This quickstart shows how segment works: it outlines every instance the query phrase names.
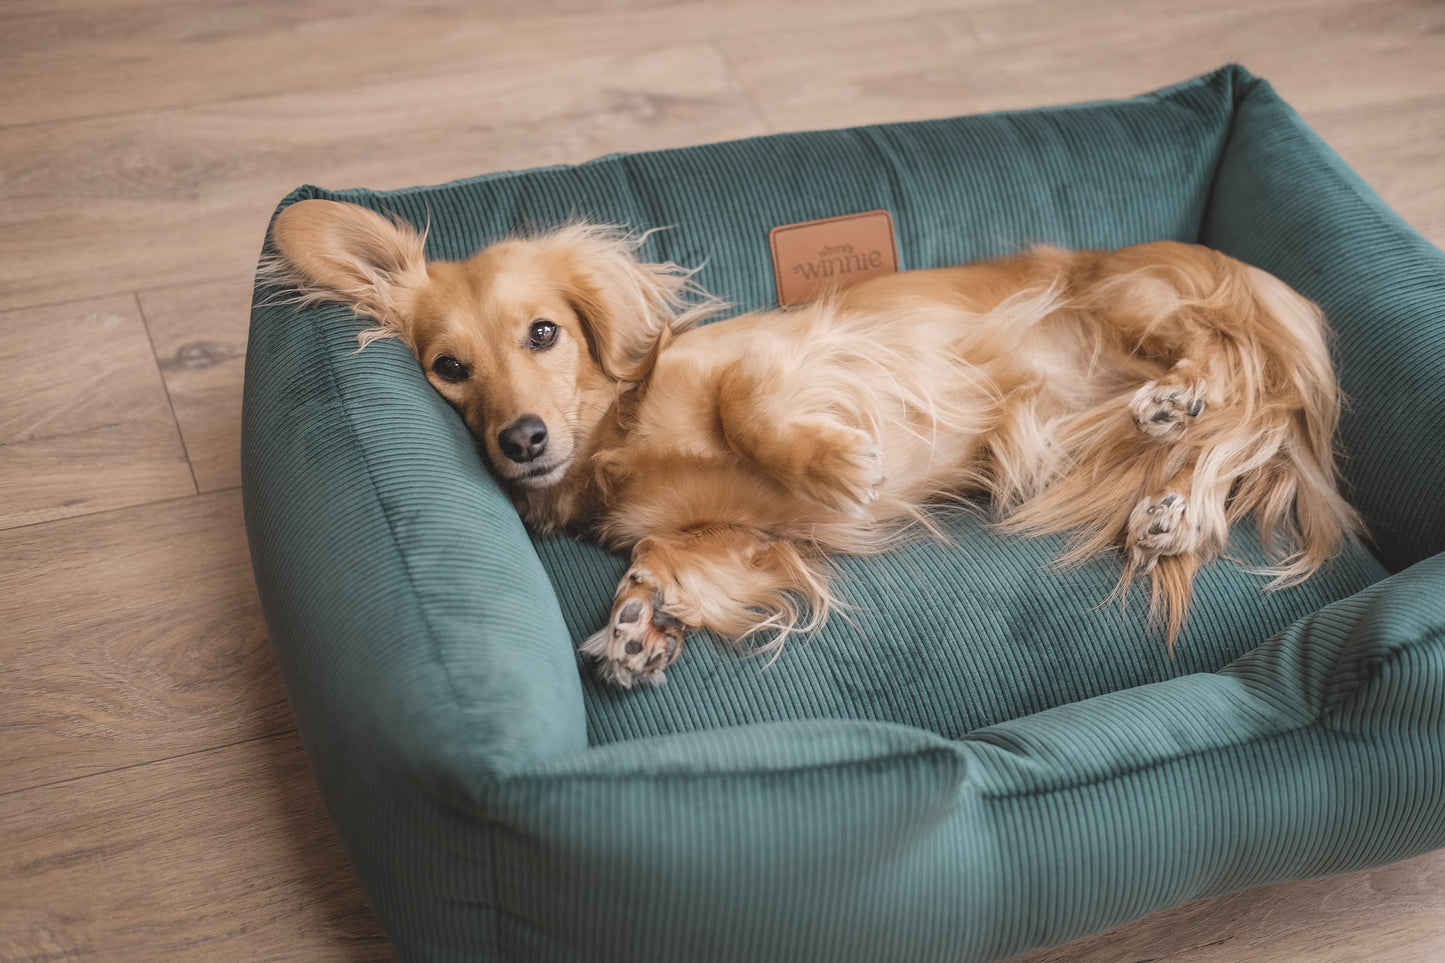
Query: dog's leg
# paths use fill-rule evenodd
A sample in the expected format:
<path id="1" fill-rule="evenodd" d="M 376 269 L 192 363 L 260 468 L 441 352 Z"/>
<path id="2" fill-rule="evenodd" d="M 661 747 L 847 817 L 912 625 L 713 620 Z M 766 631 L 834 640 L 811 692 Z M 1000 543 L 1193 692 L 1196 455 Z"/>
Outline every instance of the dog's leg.
<path id="1" fill-rule="evenodd" d="M 1137 504 L 1130 514 L 1126 530 L 1126 543 L 1131 554 L 1134 570 L 1138 573 L 1146 573 L 1152 570 L 1161 557 L 1193 553 L 1196 549 L 1198 536 L 1189 495 L 1177 489 L 1186 487 L 1172 484 L 1165 492 L 1147 494 Z"/>
<path id="2" fill-rule="evenodd" d="M 1207 365 L 1186 356 L 1177 361 L 1164 376 L 1141 386 L 1131 400 L 1129 408 L 1136 427 L 1144 434 L 1157 439 L 1170 440 L 1180 438 L 1206 410 L 1209 381 L 1206 376 Z"/>
<path id="3" fill-rule="evenodd" d="M 1163 484 L 1149 484 L 1130 513 L 1126 527 L 1125 544 L 1132 557 L 1132 567 L 1135 573 L 1149 572 L 1160 558 L 1188 554 L 1208 558 L 1223 550 L 1228 534 L 1228 498 L 1234 479 L 1232 475 L 1218 476 L 1214 470 L 1201 467 L 1202 454 L 1196 453 Z"/>
<path id="4" fill-rule="evenodd" d="M 805 402 L 799 411 L 798 396 L 808 394 L 795 385 L 796 375 L 775 366 L 732 364 L 720 375 L 718 408 L 724 438 L 731 449 L 759 471 L 791 491 L 820 504 L 855 515 L 865 515 L 884 480 L 882 452 L 877 439 L 867 430 L 846 424 L 836 413 Z"/>
<path id="5" fill-rule="evenodd" d="M 1169 334 L 1157 336 L 1168 344 L 1167 357 L 1173 364 L 1161 377 L 1146 383 L 1135 392 L 1129 406 L 1135 425 L 1142 433 L 1156 439 L 1170 441 L 1180 439 L 1218 398 L 1213 396 L 1215 367 L 1222 349 L 1221 337 L 1202 312 L 1186 305 L 1169 315 L 1169 323 L 1161 326 Z"/>
<path id="6" fill-rule="evenodd" d="M 580 651 L 597 659 L 600 674 L 606 681 L 627 688 L 640 681 L 662 684 L 665 670 L 679 658 L 685 634 L 689 628 L 706 628 L 735 639 L 763 629 L 777 629 L 780 639 L 798 628 L 805 613 L 811 615 L 810 625 L 820 624 L 831 604 L 824 571 L 789 541 L 771 539 L 756 530 L 719 525 L 702 530 L 647 537 L 634 547 L 632 563 L 617 589 L 608 625 L 584 642 Z"/>
<path id="7" fill-rule="evenodd" d="M 1213 477 L 1192 460 L 1161 485 L 1150 485 L 1129 514 L 1123 538 L 1127 561 L 1118 591 L 1122 595 L 1136 575 L 1149 574 L 1151 582 L 1150 616 L 1166 625 L 1170 647 L 1182 629 L 1190 604 L 1194 575 L 1203 564 L 1223 549 L 1228 534 L 1227 503 L 1231 479 Z"/>
<path id="8" fill-rule="evenodd" d="M 1138 431 L 1162 442 L 1181 439 L 1209 407 L 1226 401 L 1220 375 L 1227 367 L 1225 345 L 1240 324 L 1235 306 L 1223 303 L 1213 291 L 1221 284 L 1212 260 L 1195 263 L 1196 254 L 1177 272 L 1151 270 L 1151 260 L 1141 260 L 1137 247 L 1105 256 L 1100 268 L 1101 284 L 1091 294 L 1095 319 L 1119 339 L 1118 346 L 1137 357 L 1163 366 L 1163 373 L 1139 387 L 1127 405 Z"/>

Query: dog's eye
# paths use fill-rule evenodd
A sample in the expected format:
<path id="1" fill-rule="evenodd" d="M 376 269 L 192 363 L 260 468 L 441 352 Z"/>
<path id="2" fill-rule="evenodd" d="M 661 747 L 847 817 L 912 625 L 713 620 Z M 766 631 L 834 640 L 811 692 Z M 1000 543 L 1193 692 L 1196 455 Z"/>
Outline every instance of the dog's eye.
<path id="1" fill-rule="evenodd" d="M 431 368 L 436 375 L 445 381 L 452 383 L 458 383 L 466 380 L 470 374 L 468 366 L 453 357 L 445 355 L 440 355 L 432 361 Z"/>
<path id="2" fill-rule="evenodd" d="M 548 348 L 555 341 L 557 333 L 557 326 L 552 322 L 543 319 L 539 319 L 533 322 L 529 330 L 529 347 L 536 349 Z"/>

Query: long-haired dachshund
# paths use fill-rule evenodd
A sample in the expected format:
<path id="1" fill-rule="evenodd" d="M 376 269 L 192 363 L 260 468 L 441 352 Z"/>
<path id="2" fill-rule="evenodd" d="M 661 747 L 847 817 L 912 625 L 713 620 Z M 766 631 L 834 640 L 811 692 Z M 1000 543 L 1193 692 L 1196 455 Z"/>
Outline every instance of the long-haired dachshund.
<path id="1" fill-rule="evenodd" d="M 606 626 L 582 645 L 612 683 L 661 682 L 689 627 L 706 627 L 733 639 L 771 630 L 775 646 L 791 632 L 817 628 L 837 604 L 829 589 L 830 553 L 877 553 L 927 517 L 929 503 L 986 493 L 1010 531 L 1076 533 L 1066 562 L 1120 545 L 1124 564 L 1117 593 L 1146 572 L 1151 582 L 1151 617 L 1164 621 L 1170 645 L 1185 621 L 1195 572 L 1224 548 L 1231 523 L 1253 512 L 1274 562 L 1272 588 L 1311 576 L 1359 527 L 1358 515 L 1337 491 L 1333 444 L 1340 403 L 1321 311 L 1275 277 L 1203 247 L 1159 241 L 1105 253 L 1040 248 L 1005 259 L 876 277 L 797 309 L 754 313 L 700 326 L 718 308 L 679 266 L 638 261 L 639 240 L 612 228 L 574 224 L 542 236 L 503 240 L 460 262 L 426 262 L 419 231 L 355 205 L 308 199 L 286 208 L 275 221 L 273 279 L 296 285 L 301 300 L 338 300 L 375 322 L 359 339 L 398 338 L 412 350 L 433 387 L 459 412 L 528 526 L 535 532 L 577 534 L 632 557 Z"/>

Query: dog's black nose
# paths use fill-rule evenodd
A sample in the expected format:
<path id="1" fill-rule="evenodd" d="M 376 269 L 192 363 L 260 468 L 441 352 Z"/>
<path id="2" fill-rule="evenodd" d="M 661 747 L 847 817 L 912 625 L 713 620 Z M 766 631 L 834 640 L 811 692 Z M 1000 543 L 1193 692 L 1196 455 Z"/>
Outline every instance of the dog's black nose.
<path id="1" fill-rule="evenodd" d="M 519 463 L 530 462 L 541 456 L 547 447 L 548 432 L 545 423 L 536 415 L 524 415 L 502 430 L 498 436 L 498 444 L 503 454 L 512 461 Z"/>

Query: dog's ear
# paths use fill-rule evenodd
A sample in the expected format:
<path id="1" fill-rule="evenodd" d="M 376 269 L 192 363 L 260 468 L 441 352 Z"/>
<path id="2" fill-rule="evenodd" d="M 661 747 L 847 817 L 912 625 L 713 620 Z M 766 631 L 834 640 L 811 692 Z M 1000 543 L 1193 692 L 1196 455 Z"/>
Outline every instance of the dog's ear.
<path id="1" fill-rule="evenodd" d="M 661 348 L 671 336 L 693 326 L 724 306 L 691 281 L 693 272 L 671 263 L 640 262 L 635 254 L 643 239 L 628 235 L 615 228 L 574 223 L 542 239 L 542 244 L 560 270 L 569 300 L 586 327 L 591 350 L 605 373 L 618 382 L 636 382 L 645 378 Z"/>
<path id="2" fill-rule="evenodd" d="M 363 344 L 378 337 L 399 337 L 410 343 L 408 319 L 416 295 L 427 283 L 423 235 L 403 221 L 393 220 L 353 204 L 309 198 L 289 206 L 274 219 L 271 236 L 278 256 L 266 269 L 276 280 L 289 280 L 298 287 L 302 301 L 336 300 L 379 324 L 361 335 Z"/>

